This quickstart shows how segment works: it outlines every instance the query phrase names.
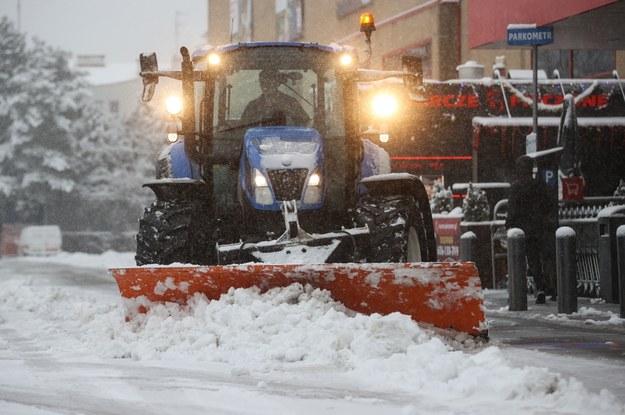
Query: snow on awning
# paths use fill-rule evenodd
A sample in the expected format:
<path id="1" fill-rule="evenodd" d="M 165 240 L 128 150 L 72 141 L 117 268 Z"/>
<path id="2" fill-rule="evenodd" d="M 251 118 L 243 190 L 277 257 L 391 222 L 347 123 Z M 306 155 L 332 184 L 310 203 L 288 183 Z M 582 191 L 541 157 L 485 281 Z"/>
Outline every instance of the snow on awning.
<path id="1" fill-rule="evenodd" d="M 510 183 L 506 182 L 475 182 L 470 184 L 473 186 L 480 189 L 505 189 L 510 188 Z M 452 190 L 456 192 L 459 191 L 466 191 L 469 187 L 470 183 L 454 183 L 452 186 Z"/>
<path id="2" fill-rule="evenodd" d="M 514 117 L 510 118 L 500 117 L 473 117 L 472 124 L 475 128 L 480 126 L 493 128 L 500 127 L 533 127 L 533 117 Z M 579 127 L 625 127 L 625 117 L 577 117 L 577 123 Z M 538 126 L 547 127 L 558 127 L 560 124 L 560 117 L 538 117 Z"/>
<path id="3" fill-rule="evenodd" d="M 555 147 L 550 149 L 534 152 L 532 152 L 525 154 L 529 157 L 533 159 L 539 158 L 553 154 L 555 154 L 563 151 L 563 147 Z"/>

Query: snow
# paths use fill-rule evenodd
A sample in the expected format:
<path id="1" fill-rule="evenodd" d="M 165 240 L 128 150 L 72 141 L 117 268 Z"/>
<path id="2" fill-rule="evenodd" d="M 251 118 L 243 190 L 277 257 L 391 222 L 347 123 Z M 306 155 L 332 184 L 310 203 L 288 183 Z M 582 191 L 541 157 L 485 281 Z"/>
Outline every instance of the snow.
<path id="1" fill-rule="evenodd" d="M 476 182 L 471 184 L 472 186 L 481 189 L 504 189 L 510 187 L 510 183 L 506 182 Z M 451 188 L 455 191 L 459 191 L 468 190 L 470 183 L 454 183 Z"/>
<path id="2" fill-rule="evenodd" d="M 621 205 L 616 205 L 614 206 L 609 206 L 605 208 L 600 211 L 599 212 L 597 216 L 599 218 L 609 218 L 614 216 L 621 217 L 625 212 L 625 206 Z"/>
<path id="3" fill-rule="evenodd" d="M 138 410 L 142 413 L 295 414 L 377 414 L 382 413 L 413 414 L 549 414 L 625 413 L 623 402 L 609 390 L 592 392 L 580 381 L 534 365 L 536 354 L 518 350 L 511 352 L 495 344 L 477 343 L 464 335 L 453 336 L 420 326 L 403 314 L 365 316 L 353 313 L 331 299 L 328 292 L 297 284 L 263 293 L 256 289 L 230 289 L 220 300 L 208 302 L 201 296 L 194 296 L 188 305 L 167 304 L 152 307 L 149 313 L 126 323 L 120 297 L 104 268 L 133 265 L 133 254 L 109 252 L 99 255 L 61 253 L 54 257 L 0 259 L 0 414 L 130 413 Z M 589 321 L 596 318 L 597 310 L 579 309 Z M 609 318 L 619 325 L 624 320 Z M 567 319 L 560 315 L 549 318 Z"/>
<path id="4" fill-rule="evenodd" d="M 557 153 L 563 151 L 563 147 L 555 147 L 550 149 L 534 152 L 532 152 L 525 154 L 529 157 L 533 159 L 539 158 Z"/>
<path id="5" fill-rule="evenodd" d="M 556 238 L 566 238 L 575 237 L 576 235 L 575 231 L 570 227 L 564 226 L 562 226 L 557 229 L 556 234 Z"/>
<path id="6" fill-rule="evenodd" d="M 513 239 L 517 238 L 521 238 L 525 236 L 525 233 L 519 228 L 512 228 L 507 231 L 507 238 L 511 238 Z"/>
<path id="7" fill-rule="evenodd" d="M 399 180 L 414 179 L 418 177 L 414 175 L 409 173 L 388 173 L 384 174 L 379 174 L 372 176 L 366 177 L 361 180 L 361 183 L 364 183 L 380 181 L 388 181 Z"/>
<path id="8" fill-rule="evenodd" d="M 509 69 L 508 72 L 509 77 L 514 80 L 525 79 L 533 79 L 533 70 L 521 69 Z M 538 70 L 537 75 L 538 79 L 544 80 L 548 79 L 545 70 Z"/>
<path id="9" fill-rule="evenodd" d="M 512 127 L 516 126 L 527 127 L 532 127 L 533 121 L 533 117 L 515 117 L 511 118 L 503 117 L 473 117 L 472 122 L 473 126 L 500 127 Z M 579 127 L 610 127 L 625 126 L 625 117 L 577 117 L 577 123 Z M 560 123 L 560 117 L 541 117 L 538 118 L 538 126 L 558 127 Z"/>

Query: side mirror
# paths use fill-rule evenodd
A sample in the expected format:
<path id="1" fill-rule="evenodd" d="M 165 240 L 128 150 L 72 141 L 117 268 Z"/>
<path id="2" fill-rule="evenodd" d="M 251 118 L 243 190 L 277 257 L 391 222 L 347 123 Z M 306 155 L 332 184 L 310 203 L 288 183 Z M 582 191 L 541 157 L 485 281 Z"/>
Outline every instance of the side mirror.
<path id="1" fill-rule="evenodd" d="M 155 53 L 151 53 L 147 54 L 143 53 L 140 56 L 140 66 L 141 70 L 140 75 L 143 79 L 143 83 L 144 87 L 142 97 L 143 102 L 149 102 L 153 96 L 156 84 L 159 82 L 158 75 L 156 75 L 158 68 L 157 58 Z"/>

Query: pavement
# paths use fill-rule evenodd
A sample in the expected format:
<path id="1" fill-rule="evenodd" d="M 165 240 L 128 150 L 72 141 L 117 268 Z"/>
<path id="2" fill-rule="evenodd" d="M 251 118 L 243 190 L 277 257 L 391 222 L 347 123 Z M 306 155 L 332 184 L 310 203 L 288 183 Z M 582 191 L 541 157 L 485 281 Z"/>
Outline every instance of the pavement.
<path id="1" fill-rule="evenodd" d="M 610 304 L 596 298 L 578 298 L 578 312 L 571 314 L 558 314 L 557 302 L 547 299 L 546 304 L 536 305 L 533 296 L 528 296 L 528 311 L 508 311 L 508 294 L 506 290 L 484 290 L 486 316 L 489 323 L 489 336 L 491 341 L 523 349 L 536 350 L 558 355 L 575 356 L 587 359 L 612 359 L 621 364 L 625 363 L 625 319 L 621 318 L 619 304 Z"/>

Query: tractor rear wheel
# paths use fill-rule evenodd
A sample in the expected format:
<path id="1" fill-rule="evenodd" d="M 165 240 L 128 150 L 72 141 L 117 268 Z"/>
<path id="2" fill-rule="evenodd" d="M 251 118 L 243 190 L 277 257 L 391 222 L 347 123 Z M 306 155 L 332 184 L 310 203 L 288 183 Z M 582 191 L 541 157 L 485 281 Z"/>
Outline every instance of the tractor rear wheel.
<path id="1" fill-rule="evenodd" d="M 210 221 L 206 213 L 204 204 L 197 200 L 157 200 L 145 209 L 143 217 L 139 220 L 139 231 L 136 239 L 137 247 L 135 258 L 137 265 L 183 263 L 203 265 L 210 265 L 214 263 L 214 249 L 210 241 Z"/>
<path id="2" fill-rule="evenodd" d="M 397 262 L 401 263 L 410 262 L 429 262 L 436 261 L 436 253 L 431 251 L 432 243 L 428 239 L 422 215 L 413 197 L 402 195 L 393 196 L 375 197 L 367 196 L 361 199 L 358 204 L 356 222 L 361 226 L 368 225 L 370 232 L 370 245 L 366 251 L 367 261 L 384 263 Z"/>

